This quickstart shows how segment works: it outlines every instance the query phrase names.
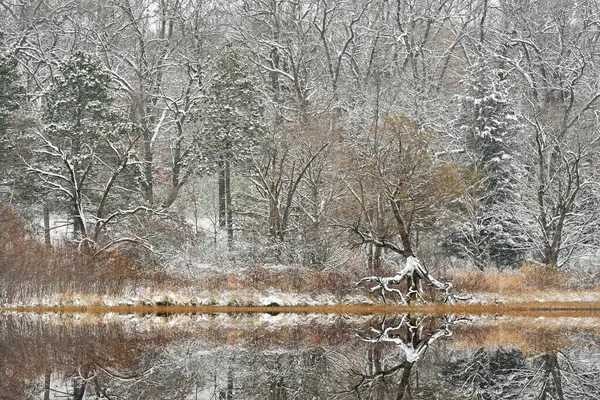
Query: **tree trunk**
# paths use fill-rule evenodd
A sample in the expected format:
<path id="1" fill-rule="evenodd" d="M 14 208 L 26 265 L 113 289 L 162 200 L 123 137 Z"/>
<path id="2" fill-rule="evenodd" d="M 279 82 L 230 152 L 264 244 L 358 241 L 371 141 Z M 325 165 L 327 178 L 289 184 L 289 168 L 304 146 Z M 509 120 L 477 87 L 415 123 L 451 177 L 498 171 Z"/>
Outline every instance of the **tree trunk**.
<path id="1" fill-rule="evenodd" d="M 51 375 L 51 371 L 47 371 L 44 376 L 44 400 L 50 400 L 50 395 Z"/>
<path id="2" fill-rule="evenodd" d="M 50 213 L 48 205 L 44 201 L 43 208 L 43 212 L 44 234 L 44 242 L 46 246 L 50 247 L 51 245 L 50 224 Z"/>
<path id="3" fill-rule="evenodd" d="M 373 253 L 373 269 L 374 273 L 378 275 L 382 273 L 383 265 L 383 261 L 382 257 L 383 249 L 381 246 L 375 246 Z"/>
<path id="4" fill-rule="evenodd" d="M 287 393 L 285 389 L 283 376 L 278 379 L 274 381 L 270 384 L 269 391 L 269 400 L 287 400 Z"/>
<path id="5" fill-rule="evenodd" d="M 279 234 L 280 221 L 279 206 L 279 193 L 274 182 L 271 186 L 271 192 L 272 198 L 270 199 L 269 232 L 271 237 L 275 240 L 278 238 Z"/>
<path id="6" fill-rule="evenodd" d="M 227 382 L 227 386 L 226 399 L 229 400 L 233 400 L 233 378 L 232 367 L 230 366 L 228 370 Z"/>
<path id="7" fill-rule="evenodd" d="M 408 304 L 410 304 L 412 300 L 416 300 L 416 293 L 414 293 L 414 290 L 412 290 L 414 283 L 414 274 L 410 273 L 412 274 L 407 275 L 405 279 L 406 283 L 406 289 L 408 294 L 406 298 L 407 305 Z"/>
<path id="8" fill-rule="evenodd" d="M 558 253 L 559 253 L 558 249 L 554 249 L 552 246 L 548 245 L 545 249 L 544 253 L 544 260 L 543 260 L 545 265 L 550 265 L 556 267 L 558 266 Z"/>
<path id="9" fill-rule="evenodd" d="M 564 394 L 562 384 L 562 379 L 559 366 L 556 352 L 544 354 L 542 358 L 544 361 L 544 366 L 546 377 L 546 382 L 544 386 L 541 398 L 546 398 L 548 394 L 551 390 L 554 392 L 551 398 L 556 398 L 560 400 L 564 400 Z"/>
<path id="10" fill-rule="evenodd" d="M 86 381 L 79 377 L 75 377 L 73 383 L 74 390 L 73 393 L 73 400 L 83 400 L 85 396 L 86 388 L 87 385 Z"/>
<path id="11" fill-rule="evenodd" d="M 79 208 L 76 200 L 74 198 L 73 203 L 73 210 L 72 214 L 73 224 L 73 239 L 76 240 L 83 238 L 84 227 L 81 215 L 80 214 Z"/>
<path id="12" fill-rule="evenodd" d="M 410 377 L 411 373 L 414 363 L 406 362 L 404 366 L 403 371 L 402 377 L 399 385 L 398 392 L 397 400 L 408 400 L 412 398 L 411 390 L 410 385 Z"/>
<path id="13" fill-rule="evenodd" d="M 228 243 L 230 250 L 234 239 L 232 209 L 231 181 L 231 175 L 230 162 L 225 160 L 225 190 L 226 212 L 226 222 L 228 238 Z"/>
<path id="14" fill-rule="evenodd" d="M 400 235 L 403 246 L 403 256 L 408 259 L 410 257 L 415 257 L 412 247 L 410 232 L 409 228 L 407 228 L 402 217 L 397 213 L 395 211 L 397 223 L 399 227 Z M 413 272 L 406 276 L 406 282 L 408 294 L 406 302 L 410 304 L 411 300 L 417 300 L 417 293 L 420 286 L 420 279 L 419 275 L 417 271 L 413 271 Z M 411 290 L 412 287 L 415 290 Z"/>
<path id="15" fill-rule="evenodd" d="M 226 207 L 226 191 L 225 162 L 219 160 L 218 165 L 218 182 L 219 212 L 219 227 L 224 228 L 226 225 L 226 216 L 227 212 Z"/>
<path id="16" fill-rule="evenodd" d="M 367 262 L 367 269 L 370 273 L 374 273 L 374 265 L 373 254 L 374 244 L 372 243 L 368 243 L 366 244 Z"/>
<path id="17" fill-rule="evenodd" d="M 153 183 L 153 173 L 152 169 L 153 165 L 152 142 L 151 132 L 147 128 L 143 128 L 143 133 L 144 157 L 143 174 L 144 178 L 142 182 L 143 195 L 148 204 L 152 207 L 154 202 Z"/>

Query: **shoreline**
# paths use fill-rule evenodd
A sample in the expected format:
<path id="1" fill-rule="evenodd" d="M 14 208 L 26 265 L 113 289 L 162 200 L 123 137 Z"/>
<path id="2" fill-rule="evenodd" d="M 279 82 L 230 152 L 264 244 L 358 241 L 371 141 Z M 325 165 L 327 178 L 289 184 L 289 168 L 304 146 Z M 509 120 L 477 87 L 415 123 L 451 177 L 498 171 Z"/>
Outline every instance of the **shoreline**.
<path id="1" fill-rule="evenodd" d="M 293 306 L 268 305 L 264 306 L 176 305 L 161 305 L 73 306 L 26 306 L 0 307 L 0 312 L 37 313 L 78 313 L 101 314 L 113 313 L 126 314 L 238 314 L 256 314 L 260 313 L 275 314 L 293 313 L 298 314 L 378 315 L 403 314 L 448 315 L 456 314 L 473 315 L 479 315 L 559 317 L 567 316 L 572 317 L 581 316 L 592 317 L 600 317 L 600 302 L 578 301 L 569 302 L 522 302 L 491 304 L 424 304 L 410 305 L 388 304 L 354 304 Z"/>

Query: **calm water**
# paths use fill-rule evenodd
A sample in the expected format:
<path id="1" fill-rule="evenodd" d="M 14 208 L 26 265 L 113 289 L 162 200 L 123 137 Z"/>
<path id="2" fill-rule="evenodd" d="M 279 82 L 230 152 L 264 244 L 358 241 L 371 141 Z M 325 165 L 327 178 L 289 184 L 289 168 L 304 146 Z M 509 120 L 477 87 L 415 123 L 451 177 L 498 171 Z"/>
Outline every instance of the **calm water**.
<path id="1" fill-rule="evenodd" d="M 600 319 L 584 317 L 534 318 L 472 316 L 467 318 L 397 315 L 393 316 L 228 314 L 206 315 L 30 314 L 0 313 L 0 399 L 257 399 L 261 400 L 330 399 L 600 399 Z"/>

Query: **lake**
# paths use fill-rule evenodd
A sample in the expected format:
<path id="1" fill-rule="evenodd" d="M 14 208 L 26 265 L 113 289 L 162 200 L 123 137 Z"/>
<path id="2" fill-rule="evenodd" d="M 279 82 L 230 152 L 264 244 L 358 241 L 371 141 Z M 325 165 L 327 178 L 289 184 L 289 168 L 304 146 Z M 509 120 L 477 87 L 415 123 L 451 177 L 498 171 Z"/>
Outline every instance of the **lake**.
<path id="1" fill-rule="evenodd" d="M 174 314 L 66 313 L 30 313 L 0 312 L 0 399 L 244 399 L 277 400 L 308 399 L 596 399 L 600 398 L 600 319 L 593 314 L 532 315 L 527 317 L 494 315 L 446 316 L 391 314 L 386 315 L 255 313 Z"/>

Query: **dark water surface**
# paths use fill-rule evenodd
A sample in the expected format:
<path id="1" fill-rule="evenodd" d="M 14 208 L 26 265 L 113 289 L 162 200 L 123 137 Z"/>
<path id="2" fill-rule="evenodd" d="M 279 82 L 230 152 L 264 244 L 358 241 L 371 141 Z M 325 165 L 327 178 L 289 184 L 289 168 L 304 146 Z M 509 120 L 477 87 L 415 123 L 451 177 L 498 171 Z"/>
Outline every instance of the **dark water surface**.
<path id="1" fill-rule="evenodd" d="M 376 316 L 297 314 L 177 314 L 173 315 L 103 314 L 0 313 L 0 399 L 244 399 L 277 400 L 308 399 L 600 399 L 600 320 L 592 317 L 529 317 L 453 316 L 439 317 L 416 315 Z"/>

